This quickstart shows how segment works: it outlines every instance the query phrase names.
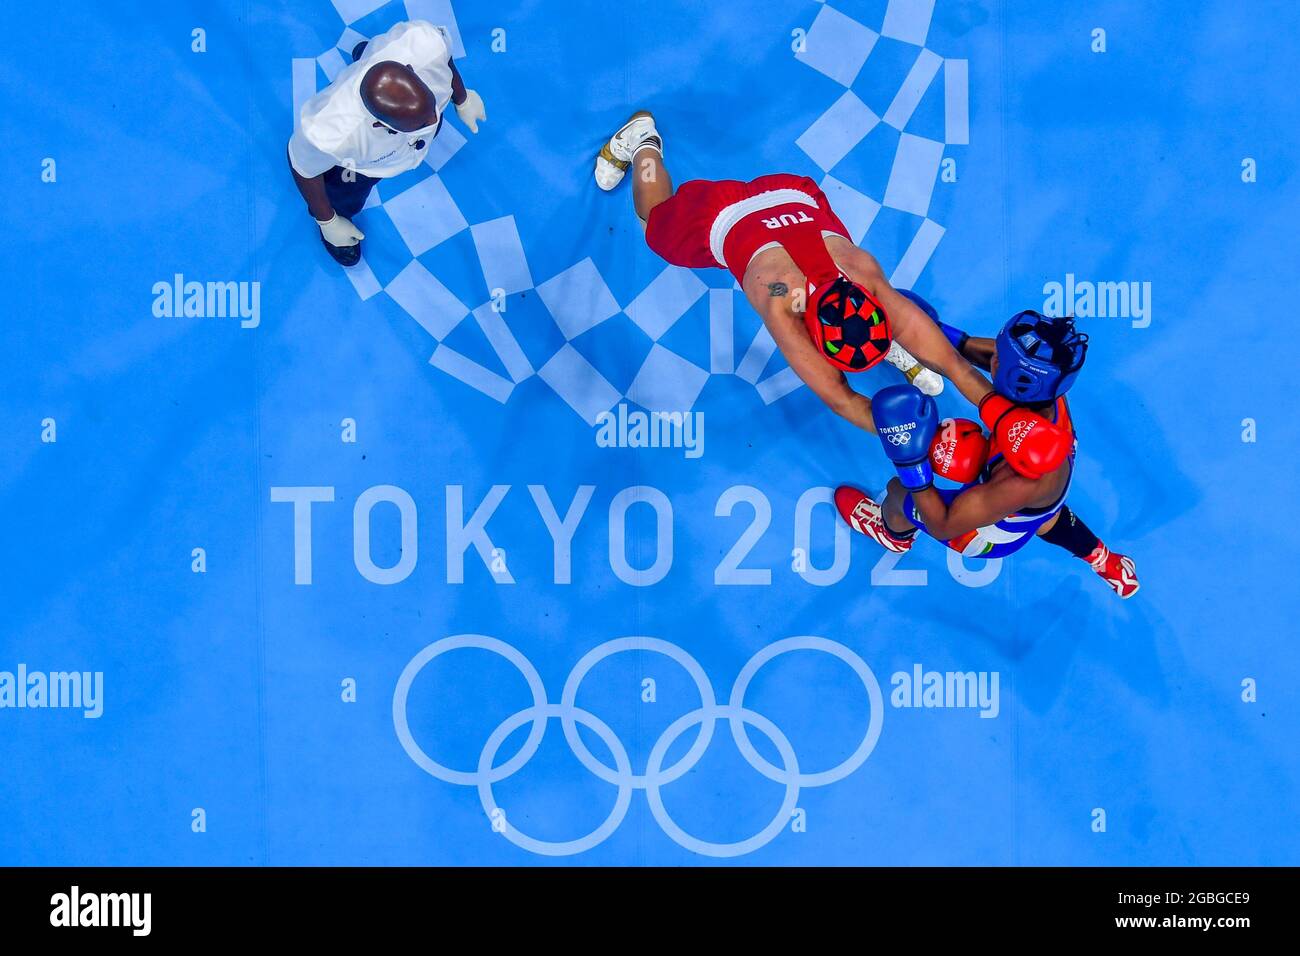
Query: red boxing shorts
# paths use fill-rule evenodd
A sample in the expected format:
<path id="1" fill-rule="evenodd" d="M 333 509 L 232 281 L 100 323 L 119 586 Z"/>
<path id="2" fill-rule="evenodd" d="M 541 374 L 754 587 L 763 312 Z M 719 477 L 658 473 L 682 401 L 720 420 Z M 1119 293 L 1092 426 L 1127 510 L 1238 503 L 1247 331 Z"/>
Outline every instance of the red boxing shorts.
<path id="1" fill-rule="evenodd" d="M 823 232 L 849 238 L 849 232 L 833 212 L 823 192 L 811 178 L 789 174 L 771 174 L 749 182 L 693 180 L 680 185 L 674 195 L 651 210 L 646 227 L 647 246 L 672 265 L 693 268 L 727 268 L 742 282 L 745 270 L 755 254 L 775 242 L 741 225 L 754 216 L 770 216 L 788 208 L 810 215 Z"/>

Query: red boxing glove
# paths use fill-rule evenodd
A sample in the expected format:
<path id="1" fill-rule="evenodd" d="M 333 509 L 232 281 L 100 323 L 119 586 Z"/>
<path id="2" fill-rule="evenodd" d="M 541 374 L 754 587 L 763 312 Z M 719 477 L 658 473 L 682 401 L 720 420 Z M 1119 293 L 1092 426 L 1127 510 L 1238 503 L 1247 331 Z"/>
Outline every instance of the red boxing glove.
<path id="1" fill-rule="evenodd" d="M 941 424 L 930 449 L 930 460 L 935 474 L 951 480 L 965 484 L 973 482 L 978 478 L 988 457 L 988 442 L 979 424 L 968 419 L 945 419 Z"/>
<path id="2" fill-rule="evenodd" d="M 1038 479 L 1060 467 L 1070 454 L 1073 444 L 1071 435 L 1064 429 L 1040 416 L 996 393 L 991 393 L 980 402 L 979 411 L 981 419 L 989 428 L 996 442 L 996 449 L 1016 472 L 1029 479 Z"/>

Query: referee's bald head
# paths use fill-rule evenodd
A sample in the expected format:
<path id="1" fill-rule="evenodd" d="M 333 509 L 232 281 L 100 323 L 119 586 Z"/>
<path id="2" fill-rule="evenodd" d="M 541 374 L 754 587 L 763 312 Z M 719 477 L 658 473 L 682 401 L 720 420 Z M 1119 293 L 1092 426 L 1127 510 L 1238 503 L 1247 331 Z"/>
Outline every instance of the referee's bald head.
<path id="1" fill-rule="evenodd" d="M 437 120 L 436 100 L 434 95 L 411 67 L 394 61 L 382 61 L 371 66 L 363 77 L 360 90 L 363 103 L 368 111 L 383 123 L 393 129 L 410 132 L 433 125 Z"/>

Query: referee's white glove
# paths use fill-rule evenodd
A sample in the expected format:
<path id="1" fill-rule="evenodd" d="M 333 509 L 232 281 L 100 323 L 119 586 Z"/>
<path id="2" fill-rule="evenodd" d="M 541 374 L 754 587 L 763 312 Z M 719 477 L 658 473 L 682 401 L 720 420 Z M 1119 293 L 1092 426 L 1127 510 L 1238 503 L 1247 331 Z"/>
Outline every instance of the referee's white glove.
<path id="1" fill-rule="evenodd" d="M 341 247 L 346 247 L 355 245 L 364 238 L 364 234 L 347 218 L 340 215 L 336 212 L 331 219 L 324 221 L 316 220 L 325 241 L 334 246 Z"/>
<path id="2" fill-rule="evenodd" d="M 469 128 L 472 133 L 478 133 L 478 123 L 485 121 L 486 117 L 484 105 L 482 99 L 478 93 L 471 89 L 466 89 L 466 99 L 461 103 L 454 106 L 461 121 Z"/>

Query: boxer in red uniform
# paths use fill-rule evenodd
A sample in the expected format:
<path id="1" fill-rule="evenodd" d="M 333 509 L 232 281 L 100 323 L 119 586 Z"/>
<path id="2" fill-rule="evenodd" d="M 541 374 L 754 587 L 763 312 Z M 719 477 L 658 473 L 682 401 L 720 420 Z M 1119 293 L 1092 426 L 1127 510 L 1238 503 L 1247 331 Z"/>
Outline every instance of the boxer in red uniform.
<path id="1" fill-rule="evenodd" d="M 991 392 L 991 385 L 951 344 L 914 303 L 891 287 L 874 256 L 856 246 L 817 185 L 809 178 L 787 174 L 767 175 L 750 182 L 694 180 L 675 191 L 663 160 L 663 143 L 650 112 L 635 113 L 604 146 L 596 162 L 595 177 L 601 189 L 612 190 L 634 164 L 633 201 L 637 215 L 645 225 L 648 246 L 671 264 L 692 268 L 727 268 L 736 278 L 792 369 L 833 411 L 867 431 L 874 431 L 870 400 L 849 386 L 844 373 L 868 369 L 888 355 L 894 339 L 923 366 L 943 375 L 976 405 Z"/>
<path id="2" fill-rule="evenodd" d="M 1063 548 L 1086 562 L 1122 598 L 1132 597 L 1140 588 L 1132 558 L 1112 552 L 1065 504 L 1073 476 L 1075 436 L 1065 395 L 1081 368 L 1087 349 L 1087 336 L 1076 331 L 1072 319 L 1046 317 L 1034 312 L 1022 312 L 1011 319 L 995 339 L 973 338 L 930 315 L 951 343 L 974 363 L 991 370 L 998 394 L 1013 407 L 1026 406 L 1051 421 L 1064 435 L 1071 449 L 1065 459 L 1052 468 L 1026 468 L 1015 460 L 1015 443 L 1022 433 L 998 433 L 989 441 L 975 422 L 949 419 L 939 426 L 934 401 L 909 386 L 890 386 L 875 395 L 875 415 L 884 450 L 899 472 L 880 505 L 852 486 L 842 486 L 835 491 L 836 506 L 848 524 L 893 552 L 909 550 L 919 529 L 971 559 L 989 559 L 1010 556 L 1036 537 Z M 962 484 L 960 489 L 934 489 L 935 474 Z"/>

